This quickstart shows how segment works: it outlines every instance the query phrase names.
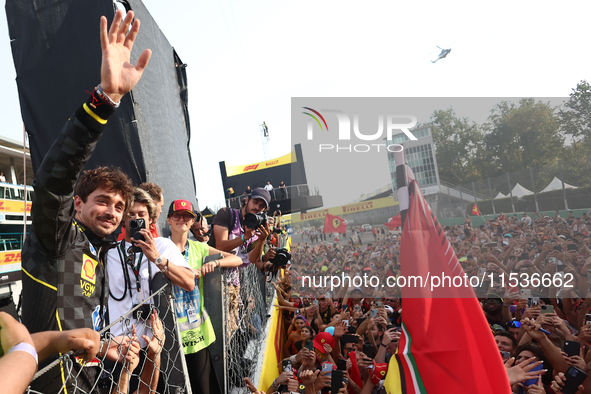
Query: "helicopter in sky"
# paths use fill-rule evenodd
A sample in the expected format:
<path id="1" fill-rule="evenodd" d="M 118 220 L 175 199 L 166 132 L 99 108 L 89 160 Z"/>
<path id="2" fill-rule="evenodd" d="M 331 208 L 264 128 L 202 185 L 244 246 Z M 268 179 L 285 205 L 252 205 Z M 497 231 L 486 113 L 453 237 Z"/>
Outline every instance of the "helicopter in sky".
<path id="1" fill-rule="evenodd" d="M 441 59 L 445 58 L 451 51 L 451 47 L 450 49 L 442 49 L 442 48 L 438 46 L 436 47 L 442 50 L 436 59 L 431 61 L 431 63 L 434 63 Z"/>

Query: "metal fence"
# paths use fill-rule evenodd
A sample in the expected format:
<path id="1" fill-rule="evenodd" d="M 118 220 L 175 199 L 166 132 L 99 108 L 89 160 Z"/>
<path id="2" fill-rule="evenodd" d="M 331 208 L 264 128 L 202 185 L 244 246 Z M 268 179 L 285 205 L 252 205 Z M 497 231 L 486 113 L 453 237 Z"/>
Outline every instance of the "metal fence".
<path id="1" fill-rule="evenodd" d="M 96 360 L 83 368 L 79 366 L 76 355 L 70 352 L 59 357 L 36 374 L 27 393 L 38 394 L 46 394 L 56 392 L 65 392 L 69 394 L 112 393 L 129 392 L 120 385 L 118 370 L 129 372 L 132 383 L 128 391 L 133 392 L 139 383 L 153 384 L 157 378 L 155 393 L 180 394 L 191 393 L 182 344 L 177 327 L 173 293 L 167 283 L 158 284 L 159 290 L 151 297 L 125 314 L 101 331 L 102 344 L 118 348 L 121 342 L 132 337 L 132 329 L 129 317 L 138 309 L 150 302 L 163 323 L 165 338 L 159 366 L 150 373 L 143 372 L 154 362 L 148 357 L 147 348 L 141 349 L 142 359 L 148 360 L 138 372 L 128 371 L 125 365 L 121 365 L 114 374 L 116 365 L 104 360 Z M 265 328 L 272 295 L 268 290 L 264 276 L 253 263 L 248 266 L 240 269 L 240 279 L 239 306 L 237 310 L 232 309 L 231 296 L 219 270 L 204 277 L 204 294 L 205 306 L 212 320 L 217 339 L 209 348 L 220 385 L 224 393 L 248 393 L 242 379 L 247 376 L 254 382 L 258 381 L 264 350 Z M 37 384 L 51 376 L 59 378 L 62 373 L 65 384 L 59 389 L 39 389 Z M 124 337 L 113 338 L 108 331 L 111 327 L 123 321 Z M 85 380 L 84 368 L 96 368 L 95 379 L 90 385 L 79 383 Z M 137 338 L 148 332 L 136 332 Z M 235 324 L 229 324 L 233 318 Z"/>
<path id="2" fill-rule="evenodd" d="M 184 354 L 179 339 L 171 293 L 169 285 L 165 284 L 149 298 L 120 317 L 100 332 L 102 338 L 101 345 L 118 350 L 118 356 L 123 357 L 123 342 L 131 340 L 133 335 L 130 316 L 145 305 L 151 304 L 156 311 L 161 321 L 163 329 L 162 333 L 150 326 L 150 316 L 140 318 L 147 323 L 142 331 L 136 332 L 135 336 L 139 338 L 143 335 L 156 336 L 157 340 L 161 340 L 162 350 L 159 356 L 159 367 L 154 357 L 148 355 L 147 346 L 140 351 L 140 358 L 146 362 L 141 363 L 140 371 L 132 371 L 127 363 L 120 363 L 118 369 L 116 364 L 97 359 L 80 368 L 76 355 L 72 351 L 61 356 L 37 372 L 34 377 L 31 386 L 39 386 L 40 382 L 49 377 L 63 375 L 64 384 L 59 390 L 39 388 L 33 389 L 29 387 L 27 393 L 43 394 L 50 392 L 67 392 L 71 394 L 102 393 L 113 393 L 128 392 L 122 387 L 129 386 L 129 392 L 133 392 L 138 385 L 144 384 L 155 389 L 159 393 L 170 393 L 179 394 L 187 392 L 186 384 L 188 380 L 184 363 Z M 108 331 L 112 327 L 122 321 L 125 332 L 122 337 L 113 338 Z M 91 374 L 98 378 L 89 381 L 87 367 L 97 370 Z M 131 380 L 130 385 L 118 378 Z M 120 376 L 114 369 L 121 371 Z"/>
<path id="3" fill-rule="evenodd" d="M 229 287 L 224 285 L 225 340 L 226 368 L 226 393 L 249 393 L 248 389 L 243 384 L 243 377 L 249 377 L 253 382 L 257 382 L 257 374 L 260 369 L 259 360 L 261 360 L 264 349 L 265 328 L 267 320 L 268 306 L 265 278 L 253 263 L 244 268 L 240 269 L 240 296 L 238 301 L 239 307 L 238 311 L 232 310 L 232 296 L 228 293 Z"/>

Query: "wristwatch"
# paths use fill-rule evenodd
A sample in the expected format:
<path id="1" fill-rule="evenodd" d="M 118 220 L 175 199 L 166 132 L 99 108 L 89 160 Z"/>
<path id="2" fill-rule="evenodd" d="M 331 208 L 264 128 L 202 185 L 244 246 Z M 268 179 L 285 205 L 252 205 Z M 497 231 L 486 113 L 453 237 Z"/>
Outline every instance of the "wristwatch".
<path id="1" fill-rule="evenodd" d="M 168 258 L 166 264 L 164 267 L 160 267 L 161 264 L 162 266 L 163 260 L 162 256 L 157 257 L 154 262 L 158 267 L 161 271 L 163 273 L 165 273 L 168 269 L 168 265 L 169 261 Z"/>

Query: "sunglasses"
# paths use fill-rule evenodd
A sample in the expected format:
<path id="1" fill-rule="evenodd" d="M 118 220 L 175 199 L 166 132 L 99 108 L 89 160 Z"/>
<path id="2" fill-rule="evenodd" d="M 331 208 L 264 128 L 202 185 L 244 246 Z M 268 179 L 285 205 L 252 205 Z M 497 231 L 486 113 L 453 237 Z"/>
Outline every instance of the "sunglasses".
<path id="1" fill-rule="evenodd" d="M 185 221 L 189 221 L 195 217 L 195 216 L 189 213 L 184 213 L 174 212 L 171 216 L 172 220 L 177 221 L 181 220 L 181 218 Z"/>
<path id="2" fill-rule="evenodd" d="M 519 321 L 511 321 L 509 324 L 509 328 L 521 328 L 521 322 Z"/>

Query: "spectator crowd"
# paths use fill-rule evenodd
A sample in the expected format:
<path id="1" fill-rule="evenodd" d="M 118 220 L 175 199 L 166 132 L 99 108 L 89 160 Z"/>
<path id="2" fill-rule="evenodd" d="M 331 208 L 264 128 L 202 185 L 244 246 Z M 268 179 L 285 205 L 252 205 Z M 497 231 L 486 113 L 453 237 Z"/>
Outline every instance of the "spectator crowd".
<path id="1" fill-rule="evenodd" d="M 5 388 L 18 393 L 27 387 L 39 363 L 45 365 L 73 349 L 68 376 L 58 367 L 34 380 L 34 389 L 40 392 L 162 392 L 168 383 L 162 378 L 163 350 L 173 328 L 157 313 L 150 299 L 160 282 L 172 284 L 173 302 L 192 391 L 196 393 L 221 393 L 208 347 L 223 333 L 215 332 L 204 302 L 203 277 L 222 268 L 228 301 L 226 308 L 228 337 L 261 338 L 262 324 L 252 296 L 245 299 L 244 269 L 251 266 L 272 277 L 284 329 L 279 373 L 265 392 L 305 392 L 362 393 L 383 392 L 391 360 L 399 349 L 404 300 L 398 287 L 344 286 L 332 290 L 323 279 L 335 275 L 393 277 L 400 275 L 400 237 L 395 233 L 372 229 L 373 242 L 360 246 L 355 231 L 346 245 L 320 239 L 318 230 L 308 235 L 310 241 L 292 245 L 279 220 L 268 219 L 249 227 L 249 217 L 269 210 L 274 190 L 270 182 L 245 194 L 238 209 L 224 208 L 217 213 L 211 228 L 188 199 L 172 200 L 166 213 L 171 237 L 160 237 L 155 225 L 164 205 L 166 191 L 148 183 L 135 188 L 127 176 L 117 169 L 103 167 L 81 172 L 122 97 L 137 84 L 152 52 L 144 50 L 134 67 L 128 61 L 139 27 L 131 11 L 125 16 L 118 10 L 110 29 L 103 16 L 100 31 L 103 60 L 100 83 L 88 99 L 70 118 L 36 173 L 33 228 L 23 248 L 23 325 L 0 312 L 1 343 L 0 374 Z M 475 290 L 515 393 L 560 393 L 578 377 L 585 377 L 591 369 L 591 283 L 590 216 L 535 213 L 531 216 L 501 215 L 475 228 L 469 216 L 463 224 L 444 228 L 467 276 L 485 277 Z M 577 392 L 591 392 L 591 382 L 583 378 L 575 384 Z M 284 266 L 278 249 L 291 250 L 290 263 Z M 304 286 L 303 277 L 315 278 L 314 286 Z M 116 243 L 112 236 L 121 225 L 124 230 Z M 101 339 L 98 334 L 109 326 L 111 331 Z M 283 182 L 277 189 L 288 199 Z M 244 382 L 251 391 L 256 391 L 251 382 Z"/>
<path id="2" fill-rule="evenodd" d="M 561 393 L 566 381 L 581 373 L 589 374 L 591 367 L 591 354 L 588 350 L 591 339 L 591 294 L 587 271 L 591 272 L 591 216 L 587 213 L 561 215 L 557 212 L 516 215 L 499 215 L 474 228 L 469 216 L 463 225 L 446 226 L 444 230 L 467 276 L 484 277 L 482 285 L 473 287 L 506 368 L 514 393 Z M 332 290 L 328 278 L 334 275 L 392 277 L 400 275 L 400 236 L 394 232 L 389 232 L 365 246 L 354 246 L 350 239 L 347 244 L 317 241 L 313 229 L 309 234 L 309 242 L 294 244 L 289 272 L 274 283 L 281 312 L 286 328 L 281 369 L 288 369 L 277 377 L 268 392 L 276 391 L 280 385 L 302 383 L 313 387 L 309 393 L 333 387 L 334 371 L 343 370 L 335 376 L 350 393 L 384 392 L 383 384 L 388 372 L 389 361 L 398 350 L 404 302 L 400 287 L 342 287 Z M 591 391 L 591 382 L 583 379 L 575 390 L 582 392 Z M 312 277 L 314 286 L 303 286 L 305 277 Z"/>

